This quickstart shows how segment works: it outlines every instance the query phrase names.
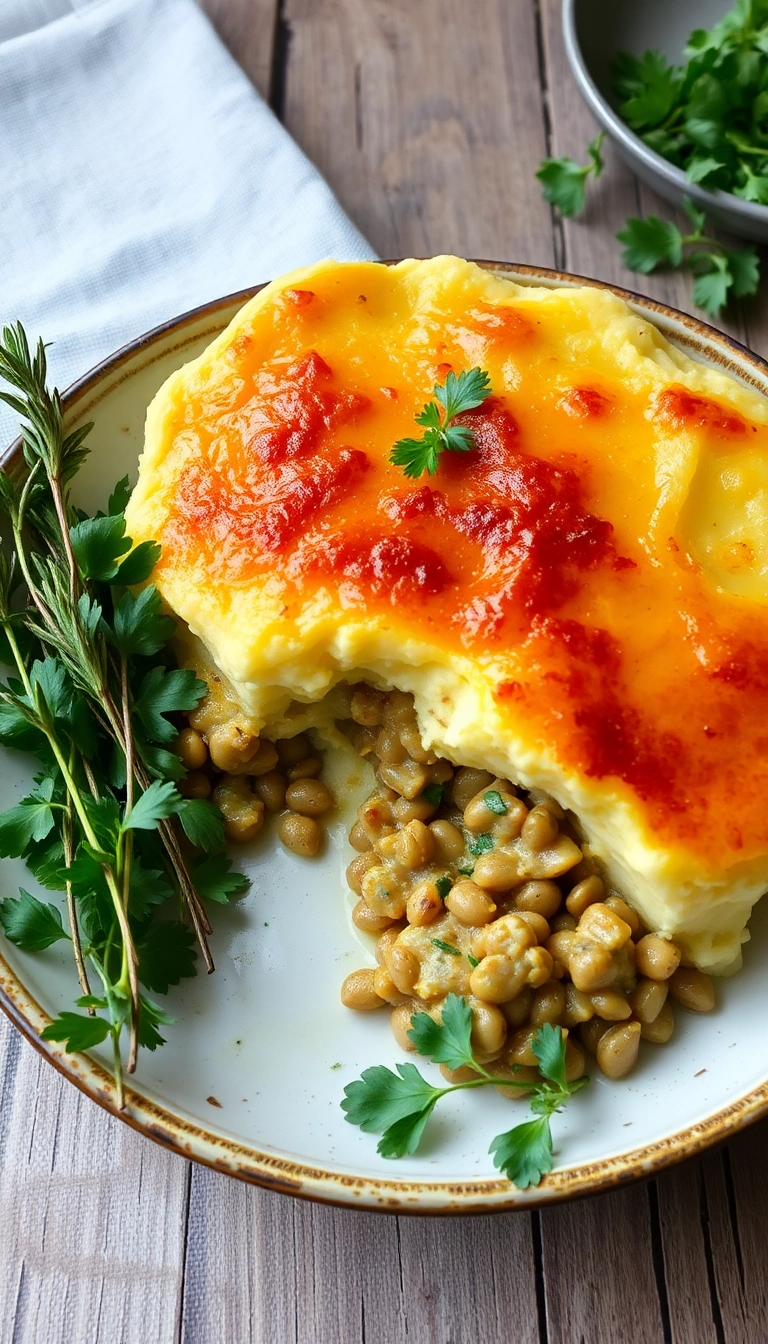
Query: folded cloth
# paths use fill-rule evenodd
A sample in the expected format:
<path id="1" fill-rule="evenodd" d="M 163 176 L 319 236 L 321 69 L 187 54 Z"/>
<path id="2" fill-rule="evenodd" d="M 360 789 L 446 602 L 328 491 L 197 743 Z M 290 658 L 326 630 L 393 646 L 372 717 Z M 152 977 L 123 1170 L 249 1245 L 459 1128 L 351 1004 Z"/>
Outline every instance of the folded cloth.
<path id="1" fill-rule="evenodd" d="M 0 321 L 21 319 L 30 334 L 53 343 L 48 357 L 52 376 L 61 388 L 129 340 L 180 312 L 321 258 L 358 259 L 374 255 L 321 178 L 236 65 L 193 0 L 0 0 L 0 141 L 4 202 L 0 215 Z M 15 417 L 0 405 L 0 447 L 15 433 Z"/>

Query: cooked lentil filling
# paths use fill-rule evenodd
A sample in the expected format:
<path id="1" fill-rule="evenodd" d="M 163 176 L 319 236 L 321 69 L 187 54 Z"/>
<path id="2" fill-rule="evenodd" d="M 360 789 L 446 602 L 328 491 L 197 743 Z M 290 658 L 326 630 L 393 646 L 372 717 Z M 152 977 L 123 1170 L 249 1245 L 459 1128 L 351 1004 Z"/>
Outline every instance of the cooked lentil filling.
<path id="1" fill-rule="evenodd" d="M 358 898 L 352 917 L 357 928 L 376 937 L 377 968 L 353 970 L 340 987 L 343 1004 L 356 1012 L 388 1008 L 393 1034 L 403 1050 L 414 1051 L 408 1032 L 412 1015 L 421 1010 L 436 1016 L 449 992 L 466 996 L 473 1013 L 473 1045 L 476 1055 L 520 1082 L 538 1076 L 531 1042 L 536 1029 L 549 1021 L 567 1031 L 566 1069 L 571 1082 L 584 1073 L 588 1051 L 608 1078 L 621 1079 L 635 1067 L 641 1040 L 664 1045 L 675 1032 L 672 1000 L 691 1012 L 708 1012 L 715 1005 L 712 979 L 683 961 L 675 944 L 645 929 L 635 911 L 604 880 L 593 860 L 583 851 L 573 819 L 548 795 L 528 792 L 485 771 L 455 766 L 423 747 L 411 695 L 357 684 L 335 692 L 343 716 L 337 724 L 375 771 L 376 786 L 361 807 L 348 837 L 357 854 L 347 869 L 348 884 Z M 228 839 L 243 844 L 261 832 L 266 812 L 277 814 L 279 839 L 292 853 L 314 857 L 324 843 L 320 818 L 335 806 L 331 790 L 320 778 L 324 760 L 305 733 L 272 742 L 261 736 L 218 684 L 190 717 L 177 746 L 189 773 L 181 786 L 187 797 L 211 797 L 223 811 Z M 458 1082 L 461 1077 L 441 1065 L 445 1077 Z M 517 1088 L 504 1091 L 509 1098 L 525 1095 Z"/>

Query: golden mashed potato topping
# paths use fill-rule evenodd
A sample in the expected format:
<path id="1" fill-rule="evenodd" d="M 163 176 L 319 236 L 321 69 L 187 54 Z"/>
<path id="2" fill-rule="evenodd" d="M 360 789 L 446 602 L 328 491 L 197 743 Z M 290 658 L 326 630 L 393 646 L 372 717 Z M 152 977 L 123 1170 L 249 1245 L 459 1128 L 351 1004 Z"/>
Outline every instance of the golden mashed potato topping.
<path id="1" fill-rule="evenodd" d="M 650 928 L 676 940 L 699 966 L 722 970 L 737 963 L 750 909 L 768 882 L 768 402 L 723 373 L 690 361 L 613 293 L 589 287 L 550 290 L 519 285 L 454 257 L 422 262 L 319 264 L 263 288 L 204 353 L 170 378 L 150 406 L 139 481 L 128 509 L 128 528 L 135 541 L 156 537 L 164 546 L 155 579 L 170 607 L 190 626 L 254 720 L 277 733 L 289 703 L 317 701 L 338 681 L 364 680 L 413 693 L 424 743 L 448 758 L 546 791 L 576 814 L 591 851 Z M 488 370 L 493 396 L 462 418 L 475 436 L 471 452 L 443 454 L 436 475 L 412 480 L 388 460 L 395 441 L 415 434 L 414 417 L 447 375 L 475 367 Z"/>

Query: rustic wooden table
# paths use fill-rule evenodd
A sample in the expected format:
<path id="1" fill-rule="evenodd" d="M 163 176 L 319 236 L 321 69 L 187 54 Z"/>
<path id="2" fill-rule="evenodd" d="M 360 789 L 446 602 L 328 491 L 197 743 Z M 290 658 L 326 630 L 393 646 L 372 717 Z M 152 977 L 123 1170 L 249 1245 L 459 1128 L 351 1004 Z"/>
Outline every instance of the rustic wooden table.
<path id="1" fill-rule="evenodd" d="M 249 1187 L 173 1156 L 114 1121 L 68 1086 L 4 1022 L 0 1027 L 1 1344 L 139 1343 L 258 1344 L 519 1344 L 751 1344 L 768 1339 L 768 1168 L 763 1156 L 768 1121 L 727 1145 L 645 1184 L 546 1211 L 471 1219 L 391 1217 L 314 1206 Z M 383 257 L 442 252 L 560 267 L 639 288 L 684 309 L 690 306 L 688 282 L 676 275 L 646 281 L 623 271 L 614 234 L 628 214 L 666 209 L 606 150 L 606 170 L 582 220 L 558 221 L 542 201 L 533 171 L 547 151 L 581 157 L 595 130 L 566 69 L 555 0 L 202 0 L 225 42 L 337 193 L 342 204 Z M 768 302 L 733 317 L 733 333 L 768 354 Z"/>

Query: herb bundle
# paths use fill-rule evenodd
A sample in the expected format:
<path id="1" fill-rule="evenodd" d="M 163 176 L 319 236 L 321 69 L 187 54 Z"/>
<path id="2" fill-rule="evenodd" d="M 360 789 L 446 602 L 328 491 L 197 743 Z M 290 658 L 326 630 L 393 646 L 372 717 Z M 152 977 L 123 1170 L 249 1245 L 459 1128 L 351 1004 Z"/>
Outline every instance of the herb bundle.
<path id="1" fill-rule="evenodd" d="M 116 486 L 106 512 L 89 519 L 71 503 L 70 486 L 87 453 L 85 441 L 92 425 L 65 434 L 59 393 L 46 387 L 46 351 L 41 341 L 33 354 L 20 324 L 4 329 L 0 346 L 0 377 L 11 389 L 0 396 L 21 418 L 25 471 L 0 475 L 0 509 L 10 534 L 0 555 L 0 656 L 14 671 L 0 687 L 0 744 L 33 755 L 39 766 L 32 793 L 0 816 L 0 857 L 22 856 L 40 885 L 66 895 L 66 929 L 58 904 L 42 902 L 24 890 L 0 901 L 0 921 L 8 938 L 26 952 L 40 952 L 59 940 L 70 939 L 81 992 L 73 1005 L 84 1012 L 62 1012 L 42 1033 L 46 1039 L 65 1041 L 67 1050 L 85 1050 L 111 1038 L 118 1106 L 123 1107 L 122 1036 L 128 1032 L 127 1072 L 135 1070 L 139 1046 L 152 1050 L 165 1042 L 158 1028 L 174 1020 L 151 998 L 196 972 L 196 940 L 208 971 L 214 970 L 206 939 L 211 930 L 202 899 L 224 902 L 242 893 L 248 883 L 223 854 L 224 834 L 221 812 L 206 800 L 185 800 L 178 787 L 186 772 L 173 747 L 178 731 L 173 716 L 196 707 L 208 688 L 190 670 L 175 668 L 169 642 L 175 628 L 149 578 L 161 550 L 153 541 L 132 547 L 123 513 L 129 494 L 127 477 Z"/>
<path id="2" fill-rule="evenodd" d="M 347 1085 L 342 1106 L 348 1121 L 366 1132 L 382 1133 L 376 1150 L 384 1157 L 397 1158 L 415 1153 L 435 1105 L 445 1096 L 458 1091 L 485 1086 L 519 1089 L 530 1093 L 530 1106 L 536 1118 L 494 1137 L 489 1148 L 495 1165 L 521 1190 L 537 1184 L 552 1169 L 554 1150 L 550 1120 L 589 1079 L 581 1078 L 571 1083 L 567 1082 L 565 1060 L 566 1038 L 561 1028 L 546 1024 L 537 1029 L 531 1046 L 539 1062 L 539 1082 L 516 1080 L 514 1072 L 496 1075 L 476 1060 L 471 1046 L 472 1012 L 467 999 L 450 993 L 444 1002 L 439 1023 L 426 1013 L 414 1014 L 408 1035 L 419 1053 L 451 1070 L 468 1070 L 471 1077 L 444 1087 L 432 1087 L 412 1063 L 398 1064 L 395 1072 L 382 1065 L 365 1069 L 360 1079 Z"/>

